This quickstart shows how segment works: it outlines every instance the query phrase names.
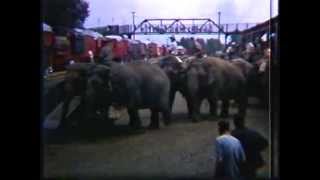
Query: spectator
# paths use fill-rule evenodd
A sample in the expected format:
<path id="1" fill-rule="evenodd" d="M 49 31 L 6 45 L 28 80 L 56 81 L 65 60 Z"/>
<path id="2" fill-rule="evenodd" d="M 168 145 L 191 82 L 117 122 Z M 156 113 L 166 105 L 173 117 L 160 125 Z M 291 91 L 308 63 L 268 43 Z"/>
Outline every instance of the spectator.
<path id="1" fill-rule="evenodd" d="M 239 140 L 234 137 L 230 135 L 229 127 L 229 123 L 226 121 L 221 121 L 218 123 L 218 127 L 220 136 L 217 137 L 215 142 L 216 148 L 216 171 L 215 178 L 227 180 L 240 180 L 241 178 L 240 169 L 245 160 L 245 155 L 241 144 Z"/>
<path id="2" fill-rule="evenodd" d="M 89 57 L 89 61 L 92 63 L 95 63 L 94 59 L 94 55 L 91 49 L 90 51 L 89 49 L 88 53 Z"/>
<path id="3" fill-rule="evenodd" d="M 102 48 L 99 56 L 100 58 L 100 63 L 105 64 L 111 61 L 112 59 L 113 61 L 113 47 L 112 40 L 109 40 Z"/>
<path id="4" fill-rule="evenodd" d="M 266 48 L 264 51 L 264 58 L 269 59 L 271 58 L 271 49 L 270 48 Z"/>
<path id="5" fill-rule="evenodd" d="M 193 42 L 193 47 L 192 51 L 193 55 L 197 57 L 198 58 L 202 58 L 203 56 L 202 47 L 200 43 L 195 39 L 192 37 L 191 39 Z"/>
<path id="6" fill-rule="evenodd" d="M 246 157 L 246 162 L 243 169 L 243 174 L 248 180 L 255 179 L 257 170 L 265 164 L 263 159 L 261 155 L 261 151 L 263 151 L 268 146 L 268 142 L 262 135 L 255 131 L 247 128 L 245 125 L 245 121 L 243 117 L 241 116 L 235 116 L 234 119 L 235 130 L 233 130 L 231 134 L 239 140 L 243 146 Z"/>

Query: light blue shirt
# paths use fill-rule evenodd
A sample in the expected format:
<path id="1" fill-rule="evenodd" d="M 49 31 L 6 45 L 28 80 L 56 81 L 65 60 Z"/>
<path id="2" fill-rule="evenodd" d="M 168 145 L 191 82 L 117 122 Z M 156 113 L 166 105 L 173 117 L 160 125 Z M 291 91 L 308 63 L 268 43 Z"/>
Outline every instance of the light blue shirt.
<path id="1" fill-rule="evenodd" d="M 221 163 L 223 165 L 224 169 L 224 173 L 233 179 L 239 179 L 240 177 L 240 168 L 239 170 L 240 163 L 244 162 L 246 158 L 245 155 L 243 148 L 239 140 L 232 136 L 228 134 L 226 134 L 220 136 L 216 138 L 215 147 L 216 148 L 217 162 Z"/>

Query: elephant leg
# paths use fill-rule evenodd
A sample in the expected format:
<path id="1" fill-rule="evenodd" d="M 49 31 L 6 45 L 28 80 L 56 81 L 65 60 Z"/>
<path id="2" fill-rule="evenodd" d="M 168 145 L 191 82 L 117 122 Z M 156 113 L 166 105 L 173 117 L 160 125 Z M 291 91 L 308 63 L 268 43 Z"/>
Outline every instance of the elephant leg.
<path id="1" fill-rule="evenodd" d="M 159 112 L 158 110 L 153 108 L 152 110 L 151 108 L 151 122 L 149 126 L 149 129 L 158 129 L 160 128 L 159 121 Z"/>
<path id="2" fill-rule="evenodd" d="M 238 115 L 244 117 L 245 117 L 246 113 L 246 111 L 248 103 L 248 96 L 247 98 L 246 94 L 242 94 L 238 99 Z"/>
<path id="3" fill-rule="evenodd" d="M 104 121 L 106 121 L 108 126 L 110 127 L 114 126 L 114 123 L 115 119 L 111 118 L 110 117 L 110 106 L 109 106 L 105 108 L 104 107 L 104 111 L 103 118 L 104 116 Z"/>
<path id="4" fill-rule="evenodd" d="M 188 118 L 191 119 L 192 117 L 193 107 L 190 99 L 188 98 L 186 98 L 187 107 L 188 113 Z"/>
<path id="5" fill-rule="evenodd" d="M 210 106 L 210 115 L 213 116 L 217 116 L 217 99 L 215 98 L 210 98 L 208 99 Z"/>
<path id="6" fill-rule="evenodd" d="M 87 127 L 87 125 L 91 125 L 86 123 L 91 122 L 92 122 L 91 119 L 89 121 L 88 118 L 95 118 L 94 113 L 92 117 L 90 116 L 88 116 L 88 111 L 87 113 L 88 108 L 84 96 L 85 95 L 81 96 L 80 104 L 79 109 L 80 114 L 79 115 L 79 124 L 81 128 L 81 126 L 83 127 Z"/>
<path id="7" fill-rule="evenodd" d="M 192 107 L 193 109 L 192 102 L 192 98 L 190 98 L 190 95 L 186 93 L 187 92 L 182 89 L 181 89 L 179 90 L 186 101 L 188 114 L 188 119 L 191 119 L 192 117 Z"/>
<path id="8" fill-rule="evenodd" d="M 130 118 L 130 122 L 129 125 L 134 128 L 136 129 L 140 129 L 142 127 L 141 122 L 138 111 L 138 109 L 134 108 L 128 108 L 128 113 Z"/>
<path id="9" fill-rule="evenodd" d="M 66 123 L 67 119 L 66 121 L 66 116 L 69 110 L 69 106 L 72 99 L 73 98 L 66 98 L 66 99 L 63 103 L 62 111 L 61 116 L 61 122 L 59 128 L 65 128 L 67 125 L 67 121 Z"/>
<path id="10" fill-rule="evenodd" d="M 170 93 L 170 100 L 169 98 L 170 104 L 170 109 L 172 113 L 172 109 L 175 97 L 176 91 L 177 90 L 171 90 Z"/>
<path id="11" fill-rule="evenodd" d="M 194 98 L 192 105 L 192 107 L 191 118 L 192 122 L 198 122 L 199 120 L 200 110 L 201 100 L 199 99 Z"/>
<path id="12" fill-rule="evenodd" d="M 223 100 L 222 98 L 222 103 L 221 112 L 220 116 L 223 118 L 225 118 L 229 117 L 229 99 L 225 98 Z"/>
<path id="13" fill-rule="evenodd" d="M 162 112 L 163 120 L 165 125 L 168 126 L 171 124 L 171 111 L 168 109 L 164 109 L 160 112 Z"/>

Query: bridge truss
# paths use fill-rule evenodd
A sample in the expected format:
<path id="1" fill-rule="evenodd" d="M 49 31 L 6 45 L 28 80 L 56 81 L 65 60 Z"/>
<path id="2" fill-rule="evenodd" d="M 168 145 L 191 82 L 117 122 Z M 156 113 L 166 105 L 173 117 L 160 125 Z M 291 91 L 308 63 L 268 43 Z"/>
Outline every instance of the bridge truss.
<path id="1" fill-rule="evenodd" d="M 151 34 L 211 34 L 224 33 L 224 31 L 222 27 L 217 24 L 212 20 L 208 18 L 190 18 L 188 19 L 146 19 L 144 20 L 134 28 L 133 34 L 146 34 L 144 35 Z"/>
<path id="2" fill-rule="evenodd" d="M 128 25 L 120 25 L 99 27 L 95 28 L 91 28 L 91 29 L 100 33 L 104 35 L 119 35 L 121 36 L 126 35 L 130 37 L 133 35 L 144 35 L 179 34 L 195 34 L 199 35 L 204 34 L 202 35 L 215 34 L 224 34 L 226 35 L 233 32 L 237 30 L 242 31 L 250 28 L 256 25 L 258 23 L 253 23 L 221 24 L 219 25 L 209 18 L 187 18 L 183 19 L 179 18 L 160 18 L 158 19 L 146 19 L 141 22 L 136 26 Z"/>

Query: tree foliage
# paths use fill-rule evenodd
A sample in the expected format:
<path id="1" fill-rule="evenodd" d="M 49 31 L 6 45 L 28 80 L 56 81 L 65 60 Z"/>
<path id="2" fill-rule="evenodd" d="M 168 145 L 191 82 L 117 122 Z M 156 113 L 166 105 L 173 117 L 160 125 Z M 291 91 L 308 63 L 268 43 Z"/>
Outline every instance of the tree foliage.
<path id="1" fill-rule="evenodd" d="M 89 3 L 83 0 L 43 0 L 43 21 L 51 26 L 59 26 L 73 28 L 77 27 L 79 28 L 83 27 L 85 20 L 89 15 Z"/>

